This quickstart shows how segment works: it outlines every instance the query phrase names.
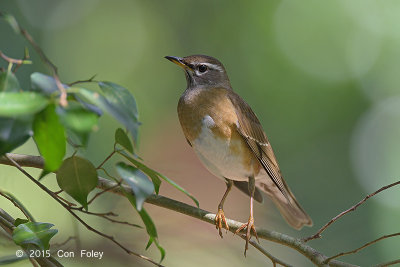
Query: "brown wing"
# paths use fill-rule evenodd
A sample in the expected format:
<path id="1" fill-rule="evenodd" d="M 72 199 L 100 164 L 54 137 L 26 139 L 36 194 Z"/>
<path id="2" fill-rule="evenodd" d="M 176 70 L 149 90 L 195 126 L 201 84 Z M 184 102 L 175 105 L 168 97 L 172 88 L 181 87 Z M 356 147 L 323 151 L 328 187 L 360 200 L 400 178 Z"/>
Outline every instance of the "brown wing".
<path id="1" fill-rule="evenodd" d="M 247 144 L 274 183 L 286 198 L 288 199 L 289 190 L 281 174 L 278 164 L 271 146 L 261 124 L 249 105 L 238 95 L 232 91 L 229 96 L 236 110 L 239 124 L 237 128 L 239 133 L 245 140 Z"/>

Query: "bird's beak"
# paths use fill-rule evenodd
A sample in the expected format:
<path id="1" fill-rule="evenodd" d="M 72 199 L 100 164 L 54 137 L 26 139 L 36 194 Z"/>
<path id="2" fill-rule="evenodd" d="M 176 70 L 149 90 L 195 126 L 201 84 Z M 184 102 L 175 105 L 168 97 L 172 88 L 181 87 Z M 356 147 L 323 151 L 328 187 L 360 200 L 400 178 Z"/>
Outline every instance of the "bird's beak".
<path id="1" fill-rule="evenodd" d="M 189 66 L 184 63 L 183 58 L 172 56 L 165 56 L 165 58 L 181 67 L 184 69 L 188 70 L 192 70 Z"/>

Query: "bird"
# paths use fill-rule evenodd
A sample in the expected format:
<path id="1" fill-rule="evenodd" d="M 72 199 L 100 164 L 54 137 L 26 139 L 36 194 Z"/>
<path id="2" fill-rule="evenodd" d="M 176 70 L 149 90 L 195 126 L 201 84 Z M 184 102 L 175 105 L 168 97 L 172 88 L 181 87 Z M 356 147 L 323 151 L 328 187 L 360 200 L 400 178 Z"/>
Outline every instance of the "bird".
<path id="1" fill-rule="evenodd" d="M 222 239 L 222 228 L 229 230 L 223 208 L 226 199 L 233 186 L 250 196 L 250 215 L 248 221 L 236 230 L 235 235 L 245 230 L 245 256 L 248 249 L 248 244 L 253 234 L 258 239 L 257 233 L 254 225 L 253 206 L 254 199 L 259 202 L 264 201 L 261 192 L 266 193 L 271 199 L 289 225 L 298 230 L 305 226 L 312 226 L 312 220 L 300 205 L 289 188 L 283 177 L 270 143 L 258 118 L 249 105 L 233 90 L 225 68 L 221 62 L 213 57 L 205 55 L 193 55 L 185 57 L 167 56 L 165 58 L 181 67 L 184 71 L 187 83 L 187 87 L 179 99 L 177 111 L 179 119 L 185 138 L 203 164 L 212 174 L 226 182 L 226 190 L 218 206 L 218 210 L 215 217 L 215 224 Z"/>

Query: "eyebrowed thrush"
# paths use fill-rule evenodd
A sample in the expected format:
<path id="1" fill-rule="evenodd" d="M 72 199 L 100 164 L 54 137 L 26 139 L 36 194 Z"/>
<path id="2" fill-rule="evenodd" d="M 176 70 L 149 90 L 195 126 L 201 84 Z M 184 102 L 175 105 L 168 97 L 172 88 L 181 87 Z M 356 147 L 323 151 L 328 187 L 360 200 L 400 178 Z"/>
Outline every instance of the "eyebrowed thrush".
<path id="1" fill-rule="evenodd" d="M 203 55 L 193 55 L 182 58 L 178 57 L 166 56 L 167 59 L 183 68 L 187 82 L 187 88 L 179 99 L 178 110 L 179 120 L 188 143 L 194 150 L 201 161 L 209 171 L 226 182 L 227 188 L 218 206 L 218 210 L 215 220 L 216 226 L 221 237 L 223 225 L 229 230 L 223 210 L 225 200 L 233 185 L 250 196 L 250 215 L 247 223 L 237 229 L 236 234 L 246 228 L 246 235 L 245 256 L 252 233 L 258 238 L 254 225 L 253 208 L 253 198 L 262 203 L 263 198 L 259 190 L 266 193 L 273 201 L 290 226 L 296 229 L 301 229 L 304 225 L 312 226 L 312 220 L 301 207 L 284 180 L 270 143 L 257 117 L 248 104 L 237 94 L 232 90 L 230 82 L 224 67 L 221 62 L 212 57 Z"/>

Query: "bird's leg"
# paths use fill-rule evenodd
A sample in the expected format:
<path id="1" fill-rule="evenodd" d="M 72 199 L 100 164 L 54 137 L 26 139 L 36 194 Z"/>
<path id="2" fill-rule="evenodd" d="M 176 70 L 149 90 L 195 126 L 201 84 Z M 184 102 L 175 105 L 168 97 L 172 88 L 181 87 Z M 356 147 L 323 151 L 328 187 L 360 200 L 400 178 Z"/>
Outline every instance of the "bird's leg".
<path id="1" fill-rule="evenodd" d="M 257 240 L 259 243 L 259 241 L 254 224 L 253 209 L 253 203 L 255 188 L 255 178 L 253 177 L 249 177 L 249 192 L 251 197 L 250 198 L 250 214 L 248 222 L 244 224 L 239 228 L 236 230 L 235 234 L 237 234 L 241 231 L 246 228 L 246 242 L 244 254 L 246 257 L 246 252 L 248 249 L 248 244 L 251 238 L 251 231 L 253 231 L 253 233 Z"/>
<path id="2" fill-rule="evenodd" d="M 219 231 L 219 234 L 221 238 L 223 237 L 222 234 L 222 227 L 223 227 L 222 223 L 226 224 L 225 225 L 226 230 L 229 230 L 229 226 L 228 225 L 224 214 L 223 207 L 225 200 L 232 187 L 233 183 L 233 181 L 228 179 L 226 179 L 226 185 L 227 187 L 222 199 L 221 200 L 218 206 L 218 211 L 216 215 L 215 220 L 216 227 Z"/>

